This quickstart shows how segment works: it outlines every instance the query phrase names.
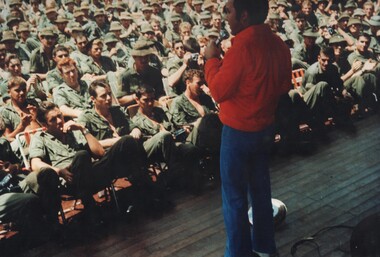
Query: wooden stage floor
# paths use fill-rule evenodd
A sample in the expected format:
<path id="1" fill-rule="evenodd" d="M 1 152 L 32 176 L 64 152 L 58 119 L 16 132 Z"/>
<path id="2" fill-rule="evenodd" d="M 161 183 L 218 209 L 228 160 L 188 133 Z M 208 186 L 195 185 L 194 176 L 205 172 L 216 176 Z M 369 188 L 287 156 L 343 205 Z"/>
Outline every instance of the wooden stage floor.
<path id="1" fill-rule="evenodd" d="M 355 122 L 358 132 L 353 136 L 333 128 L 329 135 L 331 139 L 328 143 L 318 143 L 312 154 L 302 156 L 294 154 L 287 157 L 274 156 L 271 167 L 273 197 L 281 200 L 287 205 L 288 211 L 285 223 L 277 229 L 276 238 L 280 256 L 291 256 L 290 251 L 292 245 L 299 240 L 329 226 L 340 225 L 354 226 L 365 217 L 380 211 L 380 115 L 374 115 Z M 68 257 L 85 256 L 98 257 L 103 256 L 110 257 L 165 256 L 182 257 L 223 256 L 225 241 L 225 234 L 221 206 L 220 188 L 218 187 L 206 189 L 202 196 L 194 196 L 182 192 L 176 193 L 175 199 L 176 205 L 175 209 L 157 218 L 143 216 L 128 222 L 119 219 L 111 221 L 102 236 L 90 239 L 78 238 L 73 242 L 61 244 L 51 241 L 17 255 L 28 257 Z M 320 235 L 315 242 L 319 245 L 321 256 L 349 256 L 349 241 L 352 230 L 340 228 L 331 230 Z M 314 244 L 306 244 L 298 247 L 297 256 L 319 256 Z"/>

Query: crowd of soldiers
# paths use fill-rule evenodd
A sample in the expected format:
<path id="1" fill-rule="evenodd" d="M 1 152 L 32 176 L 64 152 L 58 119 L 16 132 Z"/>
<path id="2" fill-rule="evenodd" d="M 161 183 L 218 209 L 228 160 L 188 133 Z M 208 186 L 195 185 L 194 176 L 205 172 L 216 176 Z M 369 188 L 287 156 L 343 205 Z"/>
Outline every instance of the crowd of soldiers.
<path id="1" fill-rule="evenodd" d="M 62 187 L 82 200 L 90 227 L 101 221 L 92 195 L 110 184 L 116 178 L 127 177 L 137 189 L 134 205 L 170 205 L 164 188 L 169 183 L 177 183 L 198 194 L 201 182 L 201 164 L 205 157 L 212 156 L 217 163 L 221 125 L 218 116 L 218 108 L 204 80 L 203 67 L 206 61 L 203 55 L 208 42 L 218 40 L 222 50 L 221 58 L 228 53 L 232 38 L 228 25 L 223 18 L 225 1 L 221 0 L 108 0 L 76 1 L 11 0 L 1 3 L 0 80 L 0 129 L 1 137 L 0 164 L 1 172 L 0 219 L 5 222 L 14 219 L 27 228 L 36 223 L 21 222 L 43 215 L 49 224 L 57 224 Z M 276 128 L 282 142 L 290 145 L 297 144 L 300 136 L 299 124 L 305 122 L 320 136 L 325 136 L 325 122 L 331 117 L 339 127 L 352 129 L 352 111 L 363 117 L 378 109 L 379 89 L 377 80 L 379 76 L 380 32 L 380 2 L 307 0 L 301 1 L 272 0 L 268 2 L 270 9 L 266 24 L 288 45 L 292 55 L 293 70 L 304 69 L 304 77 L 300 85 L 293 87 L 289 80 L 289 93 L 282 98 L 277 111 Z M 17 134 L 44 127 L 46 129 L 35 134 L 28 145 L 30 172 L 20 172 L 22 144 L 15 140 Z M 163 183 L 153 183 L 148 168 L 154 162 L 166 163 L 169 175 Z"/>

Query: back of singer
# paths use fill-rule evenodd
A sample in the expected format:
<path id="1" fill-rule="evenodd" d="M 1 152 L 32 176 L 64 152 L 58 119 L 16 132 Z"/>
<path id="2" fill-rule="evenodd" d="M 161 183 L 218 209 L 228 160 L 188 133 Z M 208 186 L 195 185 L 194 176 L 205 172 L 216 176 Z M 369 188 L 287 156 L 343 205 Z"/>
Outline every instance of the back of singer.
<path id="1" fill-rule="evenodd" d="M 221 61 L 219 48 L 213 41 L 207 46 L 205 54 L 206 61 L 205 70 L 205 77 L 213 97 L 220 105 L 220 116 L 223 126 L 220 162 L 221 172 L 223 209 L 227 238 L 225 253 L 224 257 L 267 256 L 276 256 L 277 252 L 274 237 L 273 213 L 271 201 L 271 194 L 269 170 L 269 151 L 274 138 L 273 127 L 275 112 L 280 96 L 288 92 L 291 85 L 291 68 L 290 51 L 280 38 L 274 34 L 264 22 L 268 13 L 268 0 L 228 0 L 224 9 L 227 21 L 234 36 L 232 46 Z M 253 226 L 251 231 L 247 216 L 248 202 L 253 206 Z"/>

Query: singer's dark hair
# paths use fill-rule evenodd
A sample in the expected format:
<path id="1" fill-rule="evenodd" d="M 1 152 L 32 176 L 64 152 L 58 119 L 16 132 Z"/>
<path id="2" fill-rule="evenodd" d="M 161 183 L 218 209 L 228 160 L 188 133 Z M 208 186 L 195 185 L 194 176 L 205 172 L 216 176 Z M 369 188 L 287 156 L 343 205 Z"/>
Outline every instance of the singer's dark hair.
<path id="1" fill-rule="evenodd" d="M 239 20 L 243 11 L 247 11 L 248 12 L 248 16 L 250 20 L 250 24 L 253 25 L 263 24 L 265 21 L 268 14 L 269 9 L 269 5 L 267 0 L 234 0 L 233 4 L 236 12 L 236 19 Z"/>

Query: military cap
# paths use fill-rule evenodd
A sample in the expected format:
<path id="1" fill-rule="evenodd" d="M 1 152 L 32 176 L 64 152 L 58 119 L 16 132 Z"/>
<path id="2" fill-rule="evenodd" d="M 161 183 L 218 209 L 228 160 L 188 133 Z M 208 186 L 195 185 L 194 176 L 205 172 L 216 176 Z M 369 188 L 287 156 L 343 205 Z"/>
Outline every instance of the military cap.
<path id="1" fill-rule="evenodd" d="M 68 19 L 65 18 L 67 17 L 60 15 L 59 15 L 54 22 L 55 23 L 68 23 Z"/>
<path id="2" fill-rule="evenodd" d="M 280 0 L 277 2 L 277 6 L 281 6 L 279 5 L 286 7 L 288 7 L 288 4 L 286 0 Z"/>
<path id="3" fill-rule="evenodd" d="M 342 36 L 339 34 L 335 34 L 329 39 L 329 43 L 330 45 L 332 44 L 347 43 L 343 36 Z"/>
<path id="4" fill-rule="evenodd" d="M 142 12 L 147 11 L 153 11 L 153 8 L 152 7 L 148 5 L 144 5 L 141 9 Z"/>
<path id="5" fill-rule="evenodd" d="M 110 25 L 110 27 L 109 31 L 115 31 L 122 30 L 123 28 L 123 26 L 119 23 L 121 22 L 116 21 L 112 21 Z"/>
<path id="6" fill-rule="evenodd" d="M 153 49 L 152 49 L 154 42 L 150 42 L 148 41 L 143 39 L 139 39 L 134 45 L 132 50 L 131 51 L 131 55 L 134 56 L 144 56 L 149 55 L 154 53 Z"/>
<path id="7" fill-rule="evenodd" d="M 126 12 L 122 12 L 119 17 L 119 20 L 133 20 L 132 15 L 131 17 L 130 13 Z"/>
<path id="8" fill-rule="evenodd" d="M 22 5 L 22 4 L 21 0 L 10 0 L 9 3 L 9 7 L 12 7 L 14 5 Z"/>
<path id="9" fill-rule="evenodd" d="M 89 10 L 90 8 L 90 6 L 88 2 L 81 2 L 80 9 L 83 10 Z"/>
<path id="10" fill-rule="evenodd" d="M 181 16 L 177 14 L 173 14 L 170 19 L 171 22 L 180 21 L 182 20 Z"/>
<path id="11" fill-rule="evenodd" d="M 280 20 L 281 18 L 278 13 L 271 13 L 268 15 L 268 19 L 275 20 Z"/>
<path id="12" fill-rule="evenodd" d="M 150 3 L 151 6 L 156 5 L 160 5 L 159 0 L 151 0 Z"/>
<path id="13" fill-rule="evenodd" d="M 328 1 L 326 0 L 318 0 L 318 3 L 328 3 Z"/>
<path id="14" fill-rule="evenodd" d="M 274 1 L 270 1 L 269 4 L 269 8 L 277 8 L 278 6 L 276 2 Z"/>
<path id="15" fill-rule="evenodd" d="M 145 23 L 141 25 L 141 33 L 147 33 L 149 32 L 154 33 L 153 29 L 151 25 L 147 23 Z"/>
<path id="16" fill-rule="evenodd" d="M 358 25 L 362 25 L 362 24 L 361 20 L 360 20 L 356 18 L 350 18 L 347 25 L 349 26 L 357 24 Z"/>
<path id="17" fill-rule="evenodd" d="M 203 7 L 205 9 L 207 9 L 211 7 L 215 7 L 215 3 L 214 3 L 210 1 L 208 2 L 204 2 Z"/>
<path id="18" fill-rule="evenodd" d="M 118 2 L 116 4 L 115 2 L 114 8 L 120 11 L 125 11 L 126 9 L 126 7 L 124 3 Z"/>
<path id="19" fill-rule="evenodd" d="M 345 19 L 349 20 L 350 18 L 350 16 L 346 13 L 344 13 L 340 15 L 337 20 L 339 22 L 343 20 L 344 19 Z"/>
<path id="20" fill-rule="evenodd" d="M 5 31 L 3 31 L 1 43 L 3 43 L 7 41 L 11 41 L 16 42 L 18 41 L 18 39 L 13 31 L 9 30 Z"/>
<path id="21" fill-rule="evenodd" d="M 217 29 L 212 29 L 208 31 L 207 36 L 208 37 L 214 37 L 218 38 L 220 35 Z"/>
<path id="22" fill-rule="evenodd" d="M 195 5 L 203 4 L 203 0 L 193 0 L 192 3 L 193 7 Z"/>
<path id="23" fill-rule="evenodd" d="M 210 12 L 206 11 L 204 11 L 200 14 L 200 18 L 201 20 L 204 19 L 211 19 L 211 15 Z"/>
<path id="24" fill-rule="evenodd" d="M 179 4 L 184 4 L 187 2 L 184 0 L 175 0 L 173 4 L 175 6 Z"/>
<path id="25" fill-rule="evenodd" d="M 52 13 L 53 12 L 58 13 L 56 8 L 54 7 L 50 7 L 45 9 L 45 14 Z"/>
<path id="26" fill-rule="evenodd" d="M 19 17 L 11 14 L 12 15 L 8 15 L 6 18 L 6 22 L 9 27 L 9 25 L 12 21 L 13 22 L 19 22 L 21 21 Z"/>
<path id="27" fill-rule="evenodd" d="M 105 44 L 112 43 L 117 43 L 118 41 L 117 37 L 116 36 L 113 32 L 108 32 L 104 37 L 104 42 Z"/>
<path id="28" fill-rule="evenodd" d="M 380 26 L 380 15 L 376 15 L 372 16 L 368 23 L 372 26 Z"/>
<path id="29" fill-rule="evenodd" d="M 39 31 L 40 36 L 50 36 L 55 37 L 58 35 L 54 32 L 54 28 L 50 27 L 46 27 L 46 28 L 41 29 L 40 33 Z"/>
<path id="30" fill-rule="evenodd" d="M 110 11 L 116 8 L 111 4 L 107 4 L 105 7 L 105 10 L 109 12 Z"/>
<path id="31" fill-rule="evenodd" d="M 65 3 L 65 5 L 71 4 L 75 4 L 75 1 L 73 0 L 66 0 Z"/>
<path id="32" fill-rule="evenodd" d="M 347 2 L 344 6 L 345 9 L 352 8 L 357 8 L 357 6 L 355 2 L 353 1 L 347 1 Z"/>
<path id="33" fill-rule="evenodd" d="M 103 9 L 96 9 L 94 13 L 94 17 L 103 15 L 107 15 L 106 14 Z"/>
<path id="34" fill-rule="evenodd" d="M 83 11 L 79 8 L 76 8 L 74 11 L 74 18 L 81 17 L 79 16 L 84 16 L 85 15 Z"/>
<path id="35" fill-rule="evenodd" d="M 81 23 L 75 22 L 70 22 L 68 27 L 72 32 L 77 31 L 75 32 L 80 32 L 84 31 L 83 27 L 79 24 Z"/>
<path id="36" fill-rule="evenodd" d="M 316 31 L 315 33 L 311 28 L 307 29 L 302 33 L 304 34 L 301 34 L 305 37 L 311 37 L 315 38 L 319 37 L 319 35 Z"/>
<path id="37" fill-rule="evenodd" d="M 363 9 L 359 8 L 355 9 L 355 10 L 353 14 L 354 18 L 356 16 L 365 16 L 365 13 Z"/>
<path id="38" fill-rule="evenodd" d="M 17 31 L 20 32 L 30 31 L 30 27 L 28 22 L 20 22 L 18 27 Z"/>

